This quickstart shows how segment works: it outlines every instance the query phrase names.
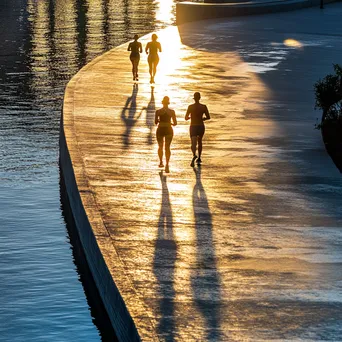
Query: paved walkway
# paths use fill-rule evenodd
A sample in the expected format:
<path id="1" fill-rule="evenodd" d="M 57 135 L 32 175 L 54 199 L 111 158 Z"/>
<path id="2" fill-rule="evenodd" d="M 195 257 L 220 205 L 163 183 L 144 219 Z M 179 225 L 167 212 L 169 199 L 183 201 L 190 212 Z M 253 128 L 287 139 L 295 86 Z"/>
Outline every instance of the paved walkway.
<path id="1" fill-rule="evenodd" d="M 95 219 L 89 215 L 106 261 L 143 338 L 150 340 L 157 335 L 160 341 L 188 341 L 297 340 L 339 340 L 342 335 L 342 278 L 340 270 L 342 259 L 342 178 L 325 152 L 319 132 L 313 127 L 320 112 L 314 110 L 313 82 L 332 71 L 332 63 L 341 62 L 342 51 L 340 25 L 342 4 L 332 4 L 324 10 L 310 9 L 295 12 L 197 23 L 180 27 L 172 27 L 158 33 L 163 50 L 154 89 L 149 85 L 146 58 L 140 61 L 140 84 L 133 85 L 126 45 L 115 49 L 97 59 L 77 76 L 73 102 L 65 104 L 74 124 L 65 128 L 76 133 L 77 140 L 69 143 L 80 151 L 82 160 L 73 160 L 76 173 L 85 172 L 96 201 L 96 207 L 110 236 L 111 244 L 101 244 L 101 234 L 97 232 Z M 193 169 L 189 165 L 191 158 L 187 124 L 183 118 L 194 91 L 200 91 L 213 119 L 207 124 L 202 167 Z M 158 169 L 157 146 L 155 139 L 154 113 L 165 95 L 169 96 L 179 121 L 172 146 L 171 173 L 166 175 Z M 122 261 L 123 267 L 114 262 L 114 255 Z M 144 46 L 149 38 L 140 39 Z"/>

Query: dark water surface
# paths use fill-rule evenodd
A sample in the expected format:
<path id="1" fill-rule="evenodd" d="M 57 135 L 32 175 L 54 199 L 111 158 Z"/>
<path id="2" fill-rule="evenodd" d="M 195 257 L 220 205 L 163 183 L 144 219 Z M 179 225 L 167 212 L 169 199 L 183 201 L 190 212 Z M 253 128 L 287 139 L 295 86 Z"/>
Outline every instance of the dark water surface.
<path id="1" fill-rule="evenodd" d="M 58 154 L 59 123 L 64 90 L 69 79 L 84 65 L 98 55 L 131 39 L 135 33 L 144 34 L 174 23 L 175 0 L 6 0 L 2 0 L 0 6 L 0 165 L 0 341 L 100 341 L 100 335 L 95 325 L 75 265 L 60 201 Z"/>

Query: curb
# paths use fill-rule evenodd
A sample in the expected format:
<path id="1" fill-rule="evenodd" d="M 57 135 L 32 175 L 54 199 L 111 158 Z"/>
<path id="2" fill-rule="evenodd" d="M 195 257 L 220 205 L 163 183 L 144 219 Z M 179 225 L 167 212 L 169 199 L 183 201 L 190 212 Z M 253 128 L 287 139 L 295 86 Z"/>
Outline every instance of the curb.
<path id="1" fill-rule="evenodd" d="M 59 144 L 61 173 L 64 183 L 75 225 L 88 265 L 102 301 L 118 340 L 126 342 L 145 341 L 158 341 L 151 321 L 141 300 L 127 277 L 125 268 L 112 243 L 108 232 L 102 220 L 92 189 L 90 188 L 82 156 L 79 150 L 77 133 L 74 124 L 74 95 L 77 90 L 77 82 L 97 63 L 113 51 L 109 51 L 98 57 L 85 66 L 71 79 L 66 87 L 60 124 L 60 131 Z M 135 316 L 128 310 L 126 302 L 134 302 L 135 309 L 141 314 Z"/>

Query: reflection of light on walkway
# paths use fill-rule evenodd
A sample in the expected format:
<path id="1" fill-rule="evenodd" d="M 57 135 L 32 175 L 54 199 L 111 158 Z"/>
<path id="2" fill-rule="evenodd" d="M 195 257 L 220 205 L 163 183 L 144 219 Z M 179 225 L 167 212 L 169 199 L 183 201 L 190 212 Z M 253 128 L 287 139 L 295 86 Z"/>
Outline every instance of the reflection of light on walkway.
<path id="1" fill-rule="evenodd" d="M 284 45 L 291 47 L 297 48 L 301 48 L 303 46 L 302 43 L 294 39 L 290 39 L 292 38 L 284 40 Z"/>
<path id="2" fill-rule="evenodd" d="M 174 15 L 172 12 L 174 1 L 172 0 L 158 0 L 157 3 L 156 16 L 156 20 L 164 23 L 169 25 L 173 23 L 174 21 Z"/>
<path id="3" fill-rule="evenodd" d="M 182 66 L 182 59 L 184 59 L 184 52 L 187 52 L 182 49 L 180 38 L 176 28 L 170 28 L 172 29 L 163 31 L 159 36 L 159 41 L 161 42 L 163 51 L 160 56 L 160 62 L 158 66 L 158 71 L 163 75 L 163 80 L 159 80 L 163 83 L 171 81 L 167 78 L 174 75 L 176 70 L 179 70 Z"/>

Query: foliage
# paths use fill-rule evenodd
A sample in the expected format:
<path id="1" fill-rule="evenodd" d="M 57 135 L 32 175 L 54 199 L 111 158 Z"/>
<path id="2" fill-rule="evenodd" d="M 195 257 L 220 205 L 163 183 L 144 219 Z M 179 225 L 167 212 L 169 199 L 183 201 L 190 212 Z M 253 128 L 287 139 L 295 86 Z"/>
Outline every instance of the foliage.
<path id="1" fill-rule="evenodd" d="M 331 121 L 338 121 L 342 120 L 342 66 L 337 64 L 333 64 L 335 74 L 329 74 L 322 79 L 318 81 L 314 84 L 315 96 L 315 109 L 318 108 L 323 110 L 322 118 L 320 124 L 315 125 L 317 129 L 321 129 L 323 124 L 326 120 Z"/>

